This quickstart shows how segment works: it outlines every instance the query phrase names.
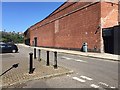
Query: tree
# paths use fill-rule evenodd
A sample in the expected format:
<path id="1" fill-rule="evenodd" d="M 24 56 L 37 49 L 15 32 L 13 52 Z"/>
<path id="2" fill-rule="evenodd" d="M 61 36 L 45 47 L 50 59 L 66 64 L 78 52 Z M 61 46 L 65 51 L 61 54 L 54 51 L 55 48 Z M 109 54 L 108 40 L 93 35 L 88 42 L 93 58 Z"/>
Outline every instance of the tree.
<path id="1" fill-rule="evenodd" d="M 23 43 L 24 39 L 23 35 L 18 33 L 12 32 L 13 33 L 9 32 L 5 32 L 4 31 L 0 32 L 0 41 L 5 42 L 10 42 L 19 43 Z"/>

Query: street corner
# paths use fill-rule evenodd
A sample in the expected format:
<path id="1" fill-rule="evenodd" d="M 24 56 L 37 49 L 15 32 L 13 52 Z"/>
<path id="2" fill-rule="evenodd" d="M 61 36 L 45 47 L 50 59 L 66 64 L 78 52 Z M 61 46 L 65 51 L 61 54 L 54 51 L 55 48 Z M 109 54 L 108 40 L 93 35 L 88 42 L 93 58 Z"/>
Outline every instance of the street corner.
<path id="1" fill-rule="evenodd" d="M 33 73 L 29 74 L 29 72 L 25 71 L 27 72 L 23 71 L 25 72 L 19 72 L 22 70 L 17 69 L 19 70 L 9 73 L 5 74 L 7 75 L 2 76 L 2 87 L 4 88 L 8 88 L 12 86 L 13 87 L 18 84 L 23 83 L 30 82 L 28 81 L 42 79 L 46 78 L 50 78 L 59 76 L 68 74 L 72 74 L 73 72 L 73 71 L 68 69 L 64 67 L 58 66 L 56 69 L 52 66 L 54 65 L 47 66 L 43 66 L 45 65 L 37 67 L 36 68 Z"/>
<path id="2" fill-rule="evenodd" d="M 52 67 L 55 65 L 52 65 L 48 66 L 44 65 L 38 68 L 36 68 L 34 72 L 30 74 L 28 73 L 24 73 L 25 76 L 30 77 L 32 78 L 30 78 L 31 80 L 34 79 L 32 80 L 36 79 L 49 78 L 56 76 L 64 75 L 68 74 L 72 74 L 73 72 L 74 71 L 61 66 L 57 66 L 57 68 Z M 34 78 L 33 79 L 33 77 L 34 77 Z"/>

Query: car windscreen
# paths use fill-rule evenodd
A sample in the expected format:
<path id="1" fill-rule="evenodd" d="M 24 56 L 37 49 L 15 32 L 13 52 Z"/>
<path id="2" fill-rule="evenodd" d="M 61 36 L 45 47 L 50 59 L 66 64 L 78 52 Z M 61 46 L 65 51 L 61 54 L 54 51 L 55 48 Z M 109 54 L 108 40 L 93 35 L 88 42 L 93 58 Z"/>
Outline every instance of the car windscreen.
<path id="1" fill-rule="evenodd" d="M 3 48 L 7 46 L 4 44 L 0 44 L 0 48 Z"/>

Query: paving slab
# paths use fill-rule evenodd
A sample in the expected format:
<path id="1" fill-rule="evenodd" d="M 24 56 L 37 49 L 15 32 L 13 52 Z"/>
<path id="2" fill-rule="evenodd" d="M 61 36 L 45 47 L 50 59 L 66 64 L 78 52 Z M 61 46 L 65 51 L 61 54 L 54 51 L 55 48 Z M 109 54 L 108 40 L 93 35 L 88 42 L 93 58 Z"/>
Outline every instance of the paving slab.
<path id="1" fill-rule="evenodd" d="M 29 71 L 28 61 L 26 60 L 22 60 L 18 62 L 20 63 L 19 64 L 17 68 L 14 68 L 10 70 L 10 71 L 6 73 L 2 76 L 0 78 L 2 78 L 2 84 L 3 88 L 6 87 L 8 87 L 15 84 L 19 83 L 23 83 L 28 81 L 31 80 L 46 78 L 48 78 L 61 75 L 73 73 L 73 71 L 69 71 L 71 70 L 65 68 L 61 66 L 57 66 L 59 67 L 56 69 L 54 69 L 53 65 L 47 66 L 46 67 L 46 63 L 43 59 L 42 61 L 34 60 L 34 64 L 35 68 L 34 66 L 35 69 L 33 73 L 34 74 L 30 74 L 28 73 Z M 16 62 L 13 60 L 8 63 L 4 64 L 4 61 L 3 63 L 4 67 L 3 65 L 3 71 L 8 70 L 6 69 L 10 69 L 7 67 L 12 67 L 9 65 L 11 65 Z"/>

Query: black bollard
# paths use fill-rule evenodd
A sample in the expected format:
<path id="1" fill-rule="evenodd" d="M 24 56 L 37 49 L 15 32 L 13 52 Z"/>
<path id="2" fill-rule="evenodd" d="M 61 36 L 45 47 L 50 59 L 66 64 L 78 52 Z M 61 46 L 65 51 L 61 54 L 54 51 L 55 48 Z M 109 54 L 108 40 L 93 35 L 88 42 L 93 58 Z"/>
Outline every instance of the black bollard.
<path id="1" fill-rule="evenodd" d="M 57 52 L 54 52 L 54 69 L 57 69 Z"/>
<path id="2" fill-rule="evenodd" d="M 32 74 L 33 72 L 33 53 L 29 53 L 30 57 L 29 68 L 29 74 Z"/>
<path id="3" fill-rule="evenodd" d="M 36 48 L 34 48 L 34 59 L 36 59 Z"/>
<path id="4" fill-rule="evenodd" d="M 47 51 L 47 66 L 49 66 L 49 51 Z"/>
<path id="5" fill-rule="evenodd" d="M 38 51 L 38 61 L 41 61 L 40 54 L 41 54 L 41 50 L 39 48 Z"/>

